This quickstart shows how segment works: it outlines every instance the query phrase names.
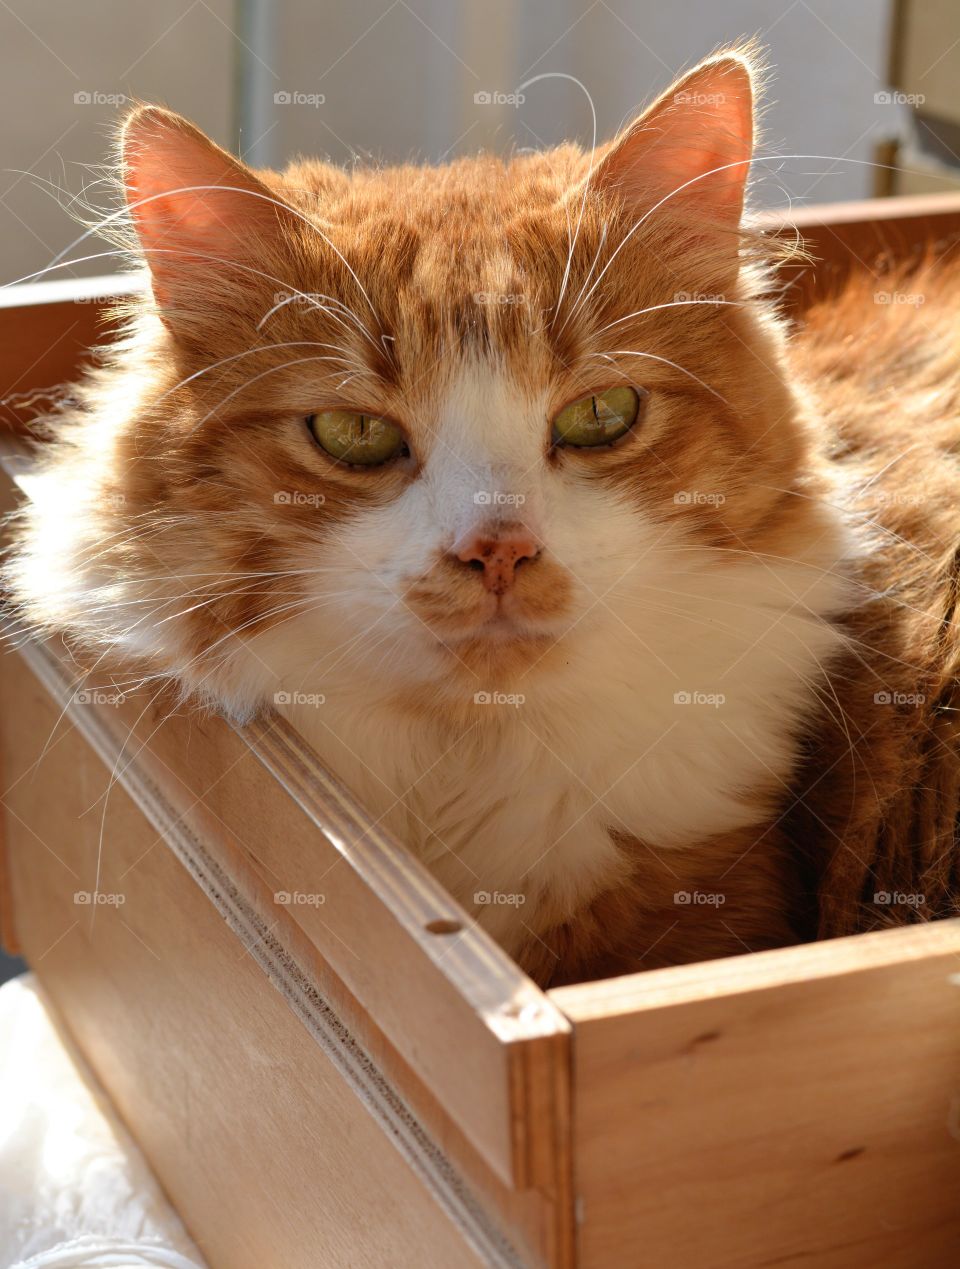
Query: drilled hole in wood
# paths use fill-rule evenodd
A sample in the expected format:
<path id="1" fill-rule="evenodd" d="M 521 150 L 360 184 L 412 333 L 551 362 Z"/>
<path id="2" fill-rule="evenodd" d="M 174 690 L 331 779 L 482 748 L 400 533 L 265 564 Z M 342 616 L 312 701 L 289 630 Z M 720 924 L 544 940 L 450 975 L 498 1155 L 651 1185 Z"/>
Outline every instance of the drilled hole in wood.
<path id="1" fill-rule="evenodd" d="M 463 928 L 460 922 L 447 919 L 437 919 L 426 923 L 425 928 L 430 933 L 441 935 L 447 935 L 459 933 Z"/>

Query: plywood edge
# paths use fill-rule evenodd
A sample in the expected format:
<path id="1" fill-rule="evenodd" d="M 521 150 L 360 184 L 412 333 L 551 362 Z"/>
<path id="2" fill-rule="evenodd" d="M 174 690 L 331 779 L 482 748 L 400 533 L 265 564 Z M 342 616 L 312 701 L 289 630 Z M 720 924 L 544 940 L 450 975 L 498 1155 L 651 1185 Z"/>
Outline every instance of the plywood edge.
<path id="1" fill-rule="evenodd" d="M 574 1265 L 573 1250 L 576 1238 L 574 1193 L 573 1122 L 573 1064 L 572 1035 L 556 1035 L 553 1044 L 526 1047 L 516 1053 L 517 1059 L 511 1066 L 511 1082 L 519 1087 L 517 1100 L 527 1107 L 527 1114 L 516 1121 L 518 1147 L 525 1152 L 527 1169 L 531 1175 L 541 1177 L 541 1186 L 552 1204 L 556 1216 L 555 1231 L 558 1265 Z"/>
<path id="2" fill-rule="evenodd" d="M 9 284 L 0 287 L 0 309 L 7 309 L 52 304 L 70 304 L 85 303 L 97 305 L 143 292 L 147 285 L 147 271 L 135 271 L 81 278 L 53 278 Z"/>
<path id="3" fill-rule="evenodd" d="M 240 729 L 241 736 L 322 832 L 348 856 L 352 867 L 391 912 L 403 919 L 423 954 L 472 1007 L 505 1048 L 510 1096 L 511 1176 L 518 1189 L 541 1185 L 552 1191 L 557 1183 L 557 1158 L 554 1150 L 542 1147 L 545 1140 L 553 1141 L 558 1102 L 553 1097 L 568 1098 L 568 1084 L 561 1089 L 552 1077 L 556 1064 L 566 1065 L 571 1025 L 499 947 L 483 934 L 427 871 L 372 823 L 349 793 L 321 764 L 297 732 L 283 720 L 275 718 Z M 427 928 L 435 921 L 451 921 L 461 928 L 444 947 Z M 551 1073 L 549 1078 L 525 1078 L 530 1072 Z M 550 1088 L 551 1098 L 543 1097 L 544 1087 Z"/>
<path id="4" fill-rule="evenodd" d="M 575 1026 L 590 1021 L 644 1012 L 711 999 L 738 996 L 821 980 L 836 979 L 911 962 L 943 960 L 946 973 L 954 963 L 960 975 L 960 917 L 841 937 L 813 944 L 771 950 L 696 964 L 658 969 L 597 982 L 554 988 L 546 994 Z"/>
<path id="5" fill-rule="evenodd" d="M 568 1153 L 557 1148 L 569 1119 L 569 1050 L 571 1026 L 565 1017 L 500 948 L 489 939 L 426 870 L 370 821 L 352 795 L 325 769 L 299 734 L 284 720 L 274 717 L 237 729 L 241 737 L 331 843 L 337 846 L 384 905 L 405 923 L 424 955 L 478 1014 L 504 1047 L 510 1093 L 511 1179 L 516 1188 L 539 1187 L 551 1195 L 564 1195 L 569 1167 Z M 441 948 L 427 926 L 437 921 L 451 921 L 461 929 Z"/>

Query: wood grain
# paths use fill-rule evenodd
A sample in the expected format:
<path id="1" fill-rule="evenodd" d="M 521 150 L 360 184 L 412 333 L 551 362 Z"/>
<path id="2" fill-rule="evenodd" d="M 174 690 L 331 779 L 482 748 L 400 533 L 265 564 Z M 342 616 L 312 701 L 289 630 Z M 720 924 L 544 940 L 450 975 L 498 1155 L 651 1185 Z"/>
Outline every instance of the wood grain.
<path id="1" fill-rule="evenodd" d="M 945 1269 L 960 1262 L 960 920 L 950 920 L 738 958 L 555 990 L 549 994 L 575 1024 L 575 1188 L 580 1215 L 578 1264 L 584 1269 L 619 1264 L 652 1269 L 668 1264 L 745 1269 L 796 1263 L 824 1269 Z"/>

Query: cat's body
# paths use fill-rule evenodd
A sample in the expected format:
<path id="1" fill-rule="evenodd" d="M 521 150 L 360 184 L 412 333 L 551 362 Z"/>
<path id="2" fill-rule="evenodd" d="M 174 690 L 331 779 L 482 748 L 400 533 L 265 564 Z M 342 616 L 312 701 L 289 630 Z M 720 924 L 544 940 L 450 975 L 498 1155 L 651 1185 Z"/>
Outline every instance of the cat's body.
<path id="1" fill-rule="evenodd" d="M 275 701 L 368 807 L 543 982 L 755 949 L 863 924 L 855 878 L 842 855 L 877 834 L 886 806 L 863 796 L 874 757 L 891 796 L 924 722 L 916 712 L 874 735 L 864 712 L 876 691 L 927 681 L 942 645 L 942 614 L 932 616 L 952 562 L 957 422 L 956 290 L 941 276 L 921 317 L 931 331 L 904 338 L 905 307 L 873 305 L 870 288 L 818 317 L 791 344 L 767 294 L 772 245 L 738 228 L 752 135 L 749 70 L 738 54 L 704 62 L 592 164 L 575 146 L 518 158 L 346 174 L 316 163 L 254 176 L 177 119 L 149 108 L 133 116 L 124 143 L 127 192 L 158 308 L 139 311 L 128 339 L 64 421 L 8 576 L 31 621 L 129 659 L 240 718 Z M 880 321 L 909 411 L 883 411 L 863 332 Z M 923 482 L 928 504 L 908 512 L 876 495 Z M 336 459 L 343 436 L 368 465 Z M 930 426 L 915 446 L 914 421 Z"/>

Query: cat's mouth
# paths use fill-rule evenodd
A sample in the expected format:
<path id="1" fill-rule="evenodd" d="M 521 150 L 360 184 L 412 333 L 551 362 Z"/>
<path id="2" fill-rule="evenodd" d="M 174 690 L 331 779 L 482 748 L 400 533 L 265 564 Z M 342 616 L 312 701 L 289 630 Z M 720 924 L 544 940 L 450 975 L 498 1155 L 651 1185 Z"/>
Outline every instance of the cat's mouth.
<path id="1" fill-rule="evenodd" d="M 404 596 L 406 606 L 457 656 L 466 656 L 472 649 L 488 660 L 500 655 L 509 658 L 515 653 L 541 653 L 544 646 L 556 640 L 571 618 L 572 586 L 568 571 L 546 556 L 529 568 L 518 571 L 513 585 L 500 591 L 485 587 L 477 573 L 455 568 L 442 560 L 408 588 Z"/>
<path id="2" fill-rule="evenodd" d="M 433 627 L 440 648 L 444 650 L 449 666 L 451 684 L 459 680 L 458 668 L 486 683 L 493 683 L 506 690 L 517 683 L 522 676 L 549 660 L 551 651 L 560 641 L 561 632 L 545 625 L 499 610 L 484 620 L 450 622 L 443 631 Z"/>
<path id="3" fill-rule="evenodd" d="M 499 609 L 494 614 L 480 621 L 465 624 L 458 636 L 465 639 L 486 639 L 493 643 L 512 643 L 542 640 L 552 637 L 551 632 L 532 623 L 527 619 Z"/>
<path id="4" fill-rule="evenodd" d="M 507 655 L 525 652 L 537 653 L 558 638 L 557 620 L 547 621 L 528 611 L 526 606 L 514 596 L 505 596 L 499 600 L 468 612 L 434 614 L 428 624 L 446 646 L 459 656 L 472 650 L 483 653 L 487 658 L 495 658 L 498 652 Z"/>

